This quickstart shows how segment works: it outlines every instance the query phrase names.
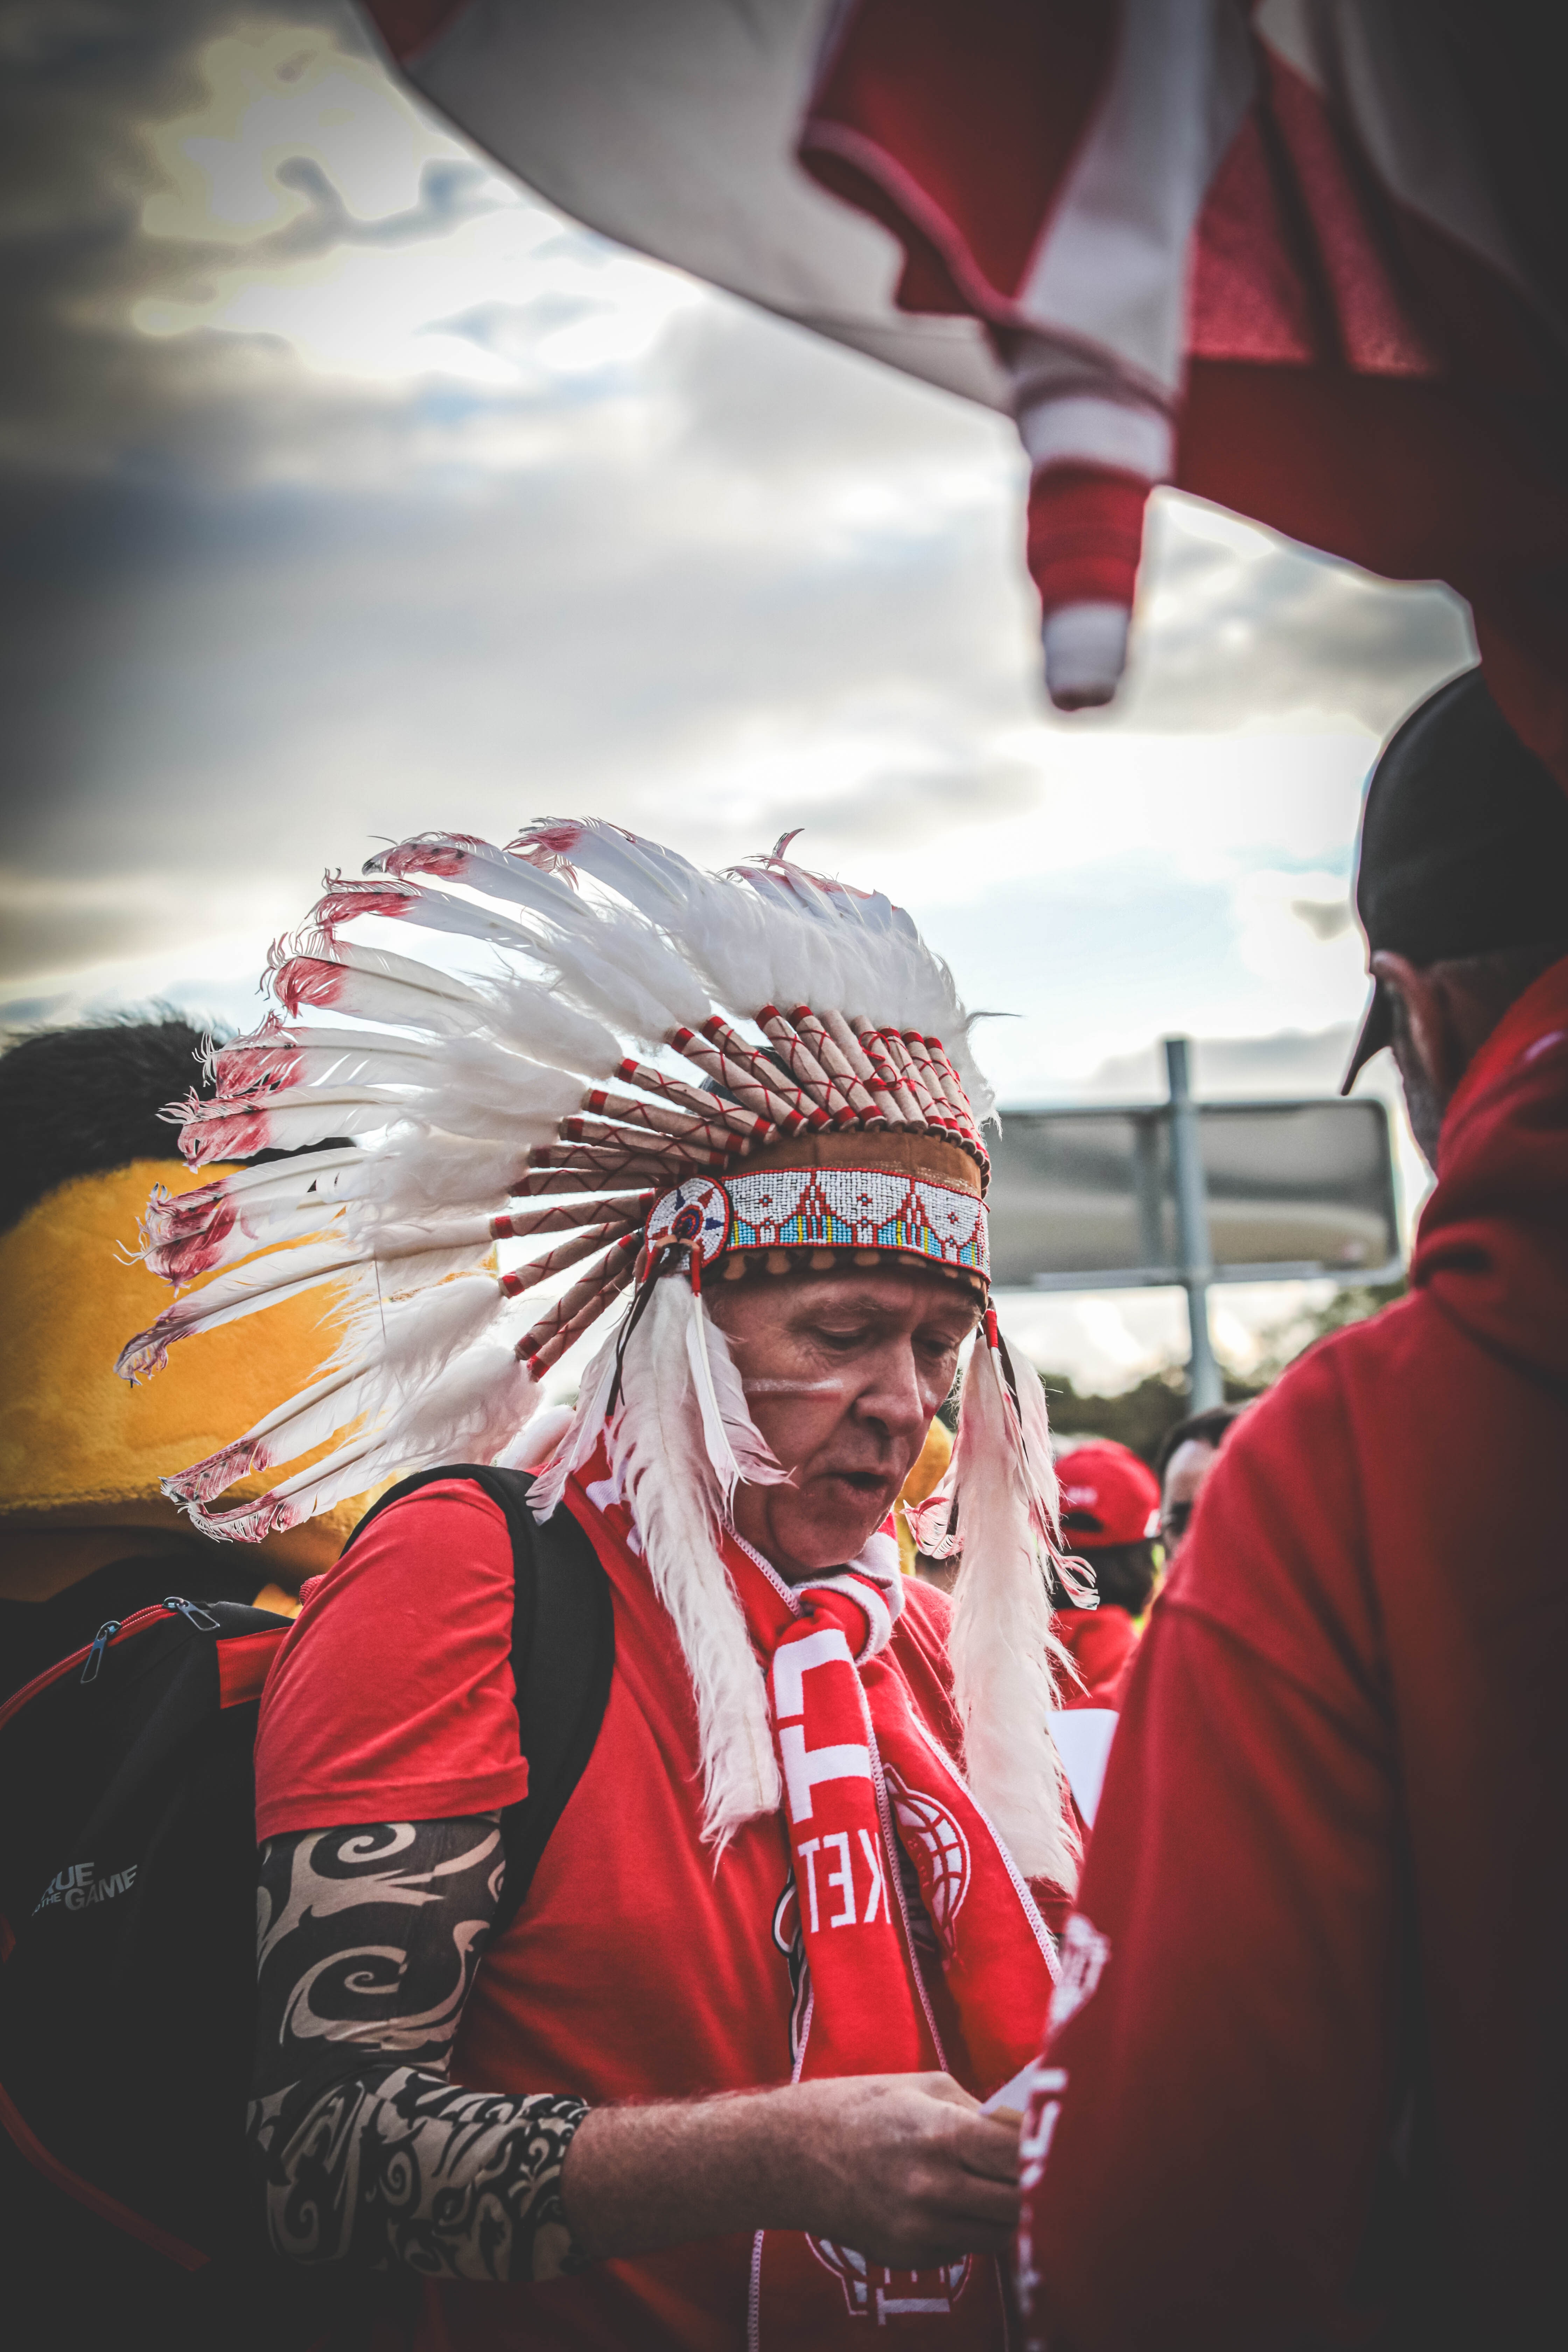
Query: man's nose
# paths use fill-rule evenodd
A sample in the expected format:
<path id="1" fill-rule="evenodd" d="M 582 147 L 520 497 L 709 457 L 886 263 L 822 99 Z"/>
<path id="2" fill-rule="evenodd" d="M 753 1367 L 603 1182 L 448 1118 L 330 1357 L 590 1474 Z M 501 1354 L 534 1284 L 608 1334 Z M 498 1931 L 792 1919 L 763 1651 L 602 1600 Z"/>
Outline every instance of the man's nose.
<path id="1" fill-rule="evenodd" d="M 858 1418 L 874 1425 L 889 1439 L 906 1438 L 912 1433 L 923 1433 L 931 1418 L 912 1346 L 894 1343 L 878 1352 L 868 1381 L 856 1401 Z"/>

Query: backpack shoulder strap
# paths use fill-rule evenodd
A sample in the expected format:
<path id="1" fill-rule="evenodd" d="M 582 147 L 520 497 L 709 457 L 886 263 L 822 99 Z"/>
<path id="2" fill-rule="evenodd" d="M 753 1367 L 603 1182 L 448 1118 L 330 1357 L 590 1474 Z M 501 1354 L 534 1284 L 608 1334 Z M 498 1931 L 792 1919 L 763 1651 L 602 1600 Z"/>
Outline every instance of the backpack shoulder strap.
<path id="1" fill-rule="evenodd" d="M 515 1588 L 511 1654 L 522 1751 L 529 1763 L 528 1793 L 500 1815 L 507 1867 L 493 1932 L 508 1925 L 525 1898 L 544 1848 L 593 1752 L 607 1704 L 615 1664 L 615 1623 L 610 1582 L 587 1535 L 563 1504 L 542 1526 L 527 1507 L 531 1474 L 490 1465 L 458 1464 L 415 1474 L 384 1495 L 359 1523 L 350 1542 L 380 1513 L 405 1496 L 437 1480 L 462 1478 L 478 1485 L 503 1511 L 512 1542 Z"/>

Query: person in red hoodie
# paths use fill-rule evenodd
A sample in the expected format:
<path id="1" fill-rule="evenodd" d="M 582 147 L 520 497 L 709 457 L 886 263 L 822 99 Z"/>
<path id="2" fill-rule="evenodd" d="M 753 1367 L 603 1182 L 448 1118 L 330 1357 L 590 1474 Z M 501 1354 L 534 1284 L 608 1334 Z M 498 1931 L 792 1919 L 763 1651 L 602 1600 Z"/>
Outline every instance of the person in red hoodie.
<path id="1" fill-rule="evenodd" d="M 1363 819 L 1356 892 L 1375 989 L 1351 1070 L 1392 1044 L 1417 1137 L 1439 1180 L 1421 1218 L 1407 1298 L 1313 1348 L 1231 1433 L 1131 1674 L 1025 2127 L 1019 2277 L 1027 2343 L 1057 2352 L 1359 2347 L 1524 2347 L 1568 2342 L 1568 2287 L 1557 2239 L 1568 2190 L 1568 2005 L 1563 1994 L 1568 1940 L 1568 801 L 1504 724 L 1476 670 L 1449 683 L 1403 723 L 1376 766 Z"/>
<path id="2" fill-rule="evenodd" d="M 1153 1546 L 1159 1527 L 1161 1488 L 1152 1471 L 1125 1444 L 1100 1440 L 1074 1448 L 1059 1460 L 1061 1528 L 1068 1547 L 1086 1557 L 1094 1571 L 1099 1605 L 1090 1609 L 1059 1605 L 1055 1629 L 1081 1678 L 1083 1689 L 1067 1699 L 1068 1706 L 1115 1707 L 1119 1687 L 1139 1643 L 1138 1624 L 1152 1598 L 1157 1574 Z"/>

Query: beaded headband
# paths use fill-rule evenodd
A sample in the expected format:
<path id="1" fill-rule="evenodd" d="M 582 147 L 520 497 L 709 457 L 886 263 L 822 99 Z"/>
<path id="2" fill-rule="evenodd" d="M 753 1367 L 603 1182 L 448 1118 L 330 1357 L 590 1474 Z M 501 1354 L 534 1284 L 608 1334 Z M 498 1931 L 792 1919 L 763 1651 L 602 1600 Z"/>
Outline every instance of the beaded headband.
<path id="1" fill-rule="evenodd" d="M 893 1166 L 871 1164 L 868 1153 L 865 1164 L 801 1168 L 781 1165 L 718 1179 L 688 1177 L 663 1196 L 648 1214 L 640 1272 L 646 1274 L 671 1244 L 686 1247 L 705 1268 L 721 1258 L 792 1252 L 848 1252 L 859 1264 L 905 1256 L 947 1269 L 960 1269 L 989 1281 L 986 1212 L 979 1192 Z"/>

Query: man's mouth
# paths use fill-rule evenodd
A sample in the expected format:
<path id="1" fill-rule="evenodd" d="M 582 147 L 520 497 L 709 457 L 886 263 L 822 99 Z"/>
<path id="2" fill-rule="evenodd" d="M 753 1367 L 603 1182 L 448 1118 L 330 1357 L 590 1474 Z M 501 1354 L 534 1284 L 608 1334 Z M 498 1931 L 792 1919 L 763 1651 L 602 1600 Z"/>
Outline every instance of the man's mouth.
<path id="1" fill-rule="evenodd" d="M 890 1498 L 896 1488 L 890 1474 L 871 1470 L 837 1469 L 823 1474 L 828 1478 L 842 1484 L 868 1500 Z"/>

